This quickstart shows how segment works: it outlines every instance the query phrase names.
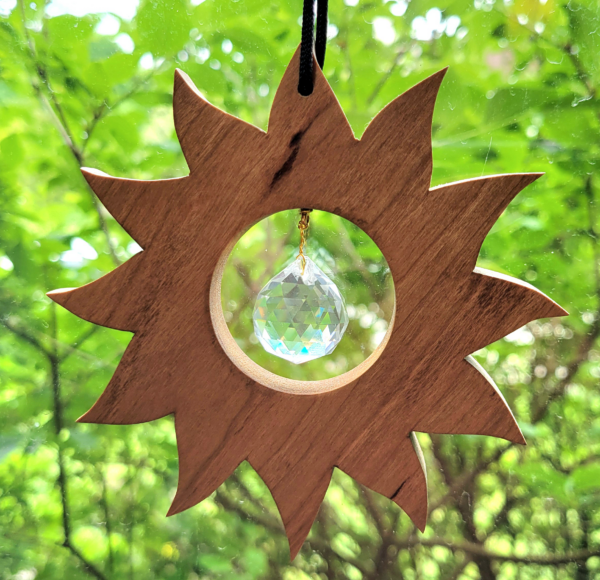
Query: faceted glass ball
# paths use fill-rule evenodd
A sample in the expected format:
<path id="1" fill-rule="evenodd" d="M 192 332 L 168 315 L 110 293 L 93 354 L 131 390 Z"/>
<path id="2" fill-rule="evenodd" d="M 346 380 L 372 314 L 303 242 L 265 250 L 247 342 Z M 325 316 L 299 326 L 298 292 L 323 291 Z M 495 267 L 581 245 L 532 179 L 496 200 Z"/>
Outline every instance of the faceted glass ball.
<path id="1" fill-rule="evenodd" d="M 302 259 L 298 258 L 268 282 L 258 295 L 253 313 L 254 331 L 264 350 L 297 365 L 332 353 L 340 341 L 348 325 L 348 318 L 343 297 L 335 283 L 308 257 L 302 274 Z"/>

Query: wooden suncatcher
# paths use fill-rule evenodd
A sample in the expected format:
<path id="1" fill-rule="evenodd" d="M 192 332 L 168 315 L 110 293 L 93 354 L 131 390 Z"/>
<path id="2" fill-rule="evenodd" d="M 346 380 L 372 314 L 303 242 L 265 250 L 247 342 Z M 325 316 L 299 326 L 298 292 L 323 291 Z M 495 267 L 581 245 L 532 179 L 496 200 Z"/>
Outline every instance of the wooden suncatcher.
<path id="1" fill-rule="evenodd" d="M 433 75 L 393 101 L 373 119 L 360 141 L 356 139 L 321 69 L 315 65 L 314 93 L 304 98 L 298 92 L 298 56 L 296 52 L 275 95 L 267 133 L 210 105 L 182 71 L 175 71 L 174 124 L 191 173 L 184 178 L 153 181 L 127 180 L 84 168 L 84 175 L 106 208 L 144 250 L 113 271 L 83 288 L 52 291 L 49 297 L 84 320 L 135 334 L 105 392 L 80 422 L 130 425 L 174 414 L 179 456 L 179 484 L 169 515 L 179 513 L 208 497 L 246 459 L 271 489 L 289 540 L 292 559 L 308 535 L 335 467 L 398 504 L 422 530 L 427 522 L 426 468 L 414 432 L 484 434 L 523 444 L 523 437 L 508 406 L 489 375 L 468 355 L 535 319 L 567 314 L 562 308 L 527 283 L 474 267 L 485 235 L 511 200 L 541 174 L 514 174 L 483 177 L 429 189 L 432 167 L 431 124 L 436 96 L 445 71 Z M 375 353 L 353 370 L 330 380 L 303 382 L 279 377 L 258 366 L 240 350 L 226 327 L 220 297 L 223 267 L 235 243 L 249 227 L 275 212 L 303 207 L 333 212 L 360 226 L 377 244 L 391 268 L 397 303 L 386 337 Z"/>

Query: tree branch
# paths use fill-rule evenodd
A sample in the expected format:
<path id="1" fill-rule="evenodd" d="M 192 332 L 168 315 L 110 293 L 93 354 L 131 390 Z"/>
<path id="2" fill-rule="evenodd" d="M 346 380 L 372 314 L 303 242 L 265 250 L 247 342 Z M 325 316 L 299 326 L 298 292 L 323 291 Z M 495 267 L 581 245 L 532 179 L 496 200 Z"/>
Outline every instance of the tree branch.
<path id="1" fill-rule="evenodd" d="M 63 353 L 59 358 L 59 362 L 62 363 L 72 354 L 76 353 L 83 343 L 97 332 L 100 328 L 100 326 L 95 325 L 77 339 L 70 345 L 66 345 L 65 348 L 66 352 Z"/>
<path id="2" fill-rule="evenodd" d="M 60 387 L 60 364 L 56 347 L 57 330 L 56 305 L 52 302 L 51 309 L 52 315 L 51 330 L 54 341 L 54 350 L 48 354 L 50 363 L 51 381 L 53 401 L 53 419 L 57 445 L 57 459 L 59 470 L 57 482 L 60 494 L 62 511 L 62 519 L 64 540 L 62 545 L 70 551 L 82 564 L 87 572 L 99 580 L 107 580 L 105 576 L 72 545 L 71 536 L 72 531 L 68 501 L 68 490 L 67 477 L 60 434 L 64 426 L 64 418 Z"/>
<path id="3" fill-rule="evenodd" d="M 73 139 L 72 134 L 62 107 L 56 98 L 56 95 L 51 85 L 46 69 L 38 59 L 36 48 L 28 29 L 26 23 L 25 5 L 23 0 L 19 0 L 19 4 L 24 32 L 30 53 L 38 78 L 46 88 L 56 111 L 55 115 L 60 126 L 66 142 L 76 159 L 81 163 L 81 153 L 75 144 Z M 39 95 L 43 95 L 38 87 L 34 86 Z"/>
<path id="4" fill-rule="evenodd" d="M 584 67 L 579 58 L 577 53 L 572 52 L 573 47 L 571 43 L 563 44 L 559 44 L 547 38 L 520 21 L 516 16 L 507 14 L 502 10 L 494 7 L 495 11 L 503 15 L 506 19 L 510 20 L 514 23 L 523 28 L 534 38 L 543 42 L 552 47 L 565 53 L 571 61 L 575 69 L 578 78 L 585 87 L 590 98 L 595 98 L 597 94 L 596 88 L 592 82 L 592 77 Z"/>
<path id="5" fill-rule="evenodd" d="M 452 574 L 447 580 L 458 580 L 466 566 L 472 561 L 472 559 L 469 554 L 464 560 L 464 561 L 457 565 L 455 569 Z"/>
<path id="6" fill-rule="evenodd" d="M 563 51 L 567 54 L 573 65 L 581 82 L 585 85 L 589 98 L 594 98 L 596 95 L 596 89 L 593 84 L 590 76 L 583 66 L 578 56 L 578 54 L 573 52 L 573 48 L 571 44 L 567 44 L 561 47 Z"/>
<path id="7" fill-rule="evenodd" d="M 599 238 L 596 228 L 596 217 L 595 199 L 591 174 L 586 179 L 584 190 L 588 201 L 588 233 L 592 241 L 593 269 L 595 281 L 595 288 L 594 292 L 598 300 L 598 304 L 590 331 L 586 334 L 581 342 L 573 359 L 566 365 L 567 371 L 566 375 L 550 392 L 543 403 L 534 413 L 532 417 L 532 423 L 536 423 L 544 417 L 551 403 L 562 395 L 566 387 L 577 373 L 582 364 L 588 360 L 589 353 L 600 336 L 600 254 L 598 244 Z"/>
<path id="8" fill-rule="evenodd" d="M 383 520 L 382 515 L 374 500 L 374 493 L 362 484 L 359 484 L 364 499 L 364 503 L 370 516 L 382 538 L 389 533 L 389 531 Z"/>
<path id="9" fill-rule="evenodd" d="M 379 81 L 371 94 L 366 101 L 367 105 L 371 105 L 393 73 L 406 53 L 411 49 L 415 42 L 410 42 L 400 47 L 390 67 Z"/>
<path id="10" fill-rule="evenodd" d="M 34 90 L 40 99 L 45 109 L 49 111 L 53 120 L 59 131 L 63 140 L 75 159 L 79 167 L 84 166 L 84 155 L 82 150 L 76 145 L 64 111 L 51 84 L 47 70 L 39 58 L 32 38 L 27 28 L 24 1 L 19 1 L 24 32 L 28 45 L 31 59 L 38 79 L 46 89 L 50 99 L 51 105 L 39 86 L 33 83 Z M 87 189 L 91 196 L 93 205 L 98 217 L 99 225 L 104 234 L 111 257 L 116 266 L 120 265 L 121 261 L 118 257 L 110 236 L 106 222 L 98 198 L 86 183 Z"/>
<path id="11" fill-rule="evenodd" d="M 463 491 L 476 477 L 490 466 L 500 460 L 503 454 L 514 446 L 511 442 L 508 446 L 497 449 L 493 455 L 488 459 L 478 464 L 474 469 L 459 476 L 454 479 L 448 491 L 434 503 L 430 506 L 429 513 L 431 513 L 436 509 L 444 505 L 455 496 Z"/>
<path id="12" fill-rule="evenodd" d="M 4 319 L 0 319 L 0 323 L 8 330 L 23 340 L 27 342 L 33 346 L 43 354 L 46 358 L 50 358 L 50 353 L 43 344 L 32 335 L 26 331 L 18 328 L 12 324 L 8 318 Z"/>
<path id="13" fill-rule="evenodd" d="M 521 556 L 500 554 L 492 551 L 479 544 L 471 542 L 455 542 L 441 538 L 413 538 L 415 539 L 397 540 L 393 544 L 400 549 L 407 549 L 419 545 L 426 547 L 432 547 L 439 546 L 447 548 L 452 551 L 461 551 L 471 555 L 483 557 L 493 560 L 535 565 L 539 565 L 556 566 L 576 562 L 584 561 L 590 558 L 600 556 L 600 550 L 581 550 L 566 554 L 541 556 L 535 555 Z"/>
<path id="14" fill-rule="evenodd" d="M 467 537 L 471 544 L 483 547 L 481 542 L 478 536 L 473 514 L 473 507 L 474 483 L 472 479 L 465 487 L 468 501 L 464 501 L 463 494 L 460 497 L 452 496 L 457 509 L 461 515 L 465 525 L 465 532 Z M 432 451 L 437 461 L 441 468 L 447 485 L 453 486 L 453 478 L 451 474 L 451 466 L 446 456 L 440 452 L 440 440 L 439 436 L 432 435 Z M 491 560 L 484 554 L 473 554 L 473 560 L 479 569 L 482 580 L 494 580 L 496 576 L 491 566 Z"/>
<path id="15" fill-rule="evenodd" d="M 390 545 L 390 535 L 394 532 L 386 525 L 381 512 L 375 501 L 374 493 L 362 484 L 358 484 L 362 492 L 363 502 L 370 517 L 377 529 L 380 538 L 380 542 L 376 549 L 373 559 L 375 566 L 371 573 L 366 573 L 366 578 L 376 580 L 382 577 L 385 568 L 387 564 L 386 557 L 387 551 Z"/>
<path id="16" fill-rule="evenodd" d="M 84 557 L 82 553 L 69 542 L 68 544 L 66 541 L 61 545 L 66 548 L 80 561 L 87 572 L 92 576 L 100 580 L 108 580 L 106 576 Z"/>
<path id="17" fill-rule="evenodd" d="M 331 541 L 326 538 L 322 539 L 313 534 L 308 540 L 312 549 L 317 551 L 324 555 L 329 563 L 332 558 L 336 558 L 343 562 L 349 563 L 360 571 L 365 579 L 372 577 L 370 572 L 371 566 L 366 565 L 357 558 L 350 556 L 342 556 L 330 547 Z M 330 506 L 327 502 L 323 502 L 320 509 L 317 517 L 323 529 L 326 533 L 329 527 L 338 528 L 334 520 L 334 513 Z"/>
<path id="18" fill-rule="evenodd" d="M 111 574 L 114 572 L 114 554 L 112 544 L 112 526 L 110 516 L 110 512 L 108 500 L 108 488 L 102 464 L 98 465 L 97 468 L 101 484 L 101 495 L 100 502 L 104 515 L 108 547 L 108 569 Z"/>
<path id="19" fill-rule="evenodd" d="M 273 533 L 280 534 L 284 532 L 284 531 L 281 521 L 270 515 L 249 512 L 239 503 L 232 498 L 221 486 L 216 493 L 216 500 L 225 508 L 238 514 L 243 519 L 253 521 Z"/>
<path id="20" fill-rule="evenodd" d="M 144 77 L 138 77 L 134 82 L 132 88 L 115 101 L 111 103 L 105 100 L 94 112 L 92 120 L 89 122 L 85 131 L 86 135 L 82 148 L 82 153 L 84 153 L 90 138 L 99 121 L 109 113 L 133 95 L 153 77 L 157 69 L 153 68 L 149 74 Z"/>

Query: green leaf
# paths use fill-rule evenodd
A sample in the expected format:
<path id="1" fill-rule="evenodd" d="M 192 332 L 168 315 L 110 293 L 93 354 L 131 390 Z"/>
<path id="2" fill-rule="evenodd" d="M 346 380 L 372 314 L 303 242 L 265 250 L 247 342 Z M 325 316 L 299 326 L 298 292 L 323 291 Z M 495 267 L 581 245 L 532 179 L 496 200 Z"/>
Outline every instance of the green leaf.
<path id="1" fill-rule="evenodd" d="M 588 493 L 594 491 L 600 491 L 600 463 L 595 463 L 580 467 L 573 471 L 570 477 L 572 482 L 574 491 L 577 493 Z"/>
<path id="2" fill-rule="evenodd" d="M 149 51 L 158 56 L 173 56 L 182 49 L 189 38 L 189 31 L 192 26 L 191 17 L 187 10 L 187 3 L 182 0 L 143 0 L 134 21 L 137 33 L 134 37 L 134 41 L 139 44 L 142 52 Z"/>

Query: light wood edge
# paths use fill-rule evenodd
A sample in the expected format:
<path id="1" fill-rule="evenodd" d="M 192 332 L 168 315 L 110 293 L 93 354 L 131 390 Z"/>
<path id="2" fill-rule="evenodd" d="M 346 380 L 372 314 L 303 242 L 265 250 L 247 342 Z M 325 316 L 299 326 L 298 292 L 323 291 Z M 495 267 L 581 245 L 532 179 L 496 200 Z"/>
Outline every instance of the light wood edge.
<path id="1" fill-rule="evenodd" d="M 390 339 L 393 330 L 396 308 L 396 303 L 394 294 L 394 306 L 385 337 L 379 345 L 368 358 L 348 372 L 329 379 L 313 381 L 303 381 L 282 377 L 267 370 L 250 359 L 238 345 L 229 330 L 224 317 L 221 300 L 222 278 L 227 261 L 238 239 L 230 242 L 220 257 L 213 273 L 210 289 L 209 307 L 211 319 L 216 336 L 224 352 L 236 367 L 247 376 L 262 386 L 285 393 L 297 395 L 312 395 L 330 392 L 341 388 L 354 382 L 375 364 L 383 352 Z"/>

